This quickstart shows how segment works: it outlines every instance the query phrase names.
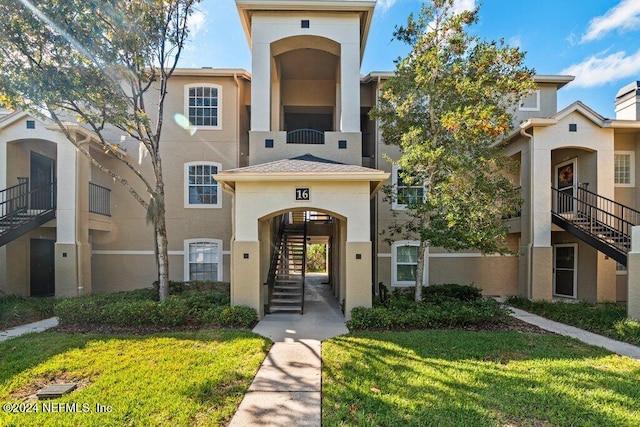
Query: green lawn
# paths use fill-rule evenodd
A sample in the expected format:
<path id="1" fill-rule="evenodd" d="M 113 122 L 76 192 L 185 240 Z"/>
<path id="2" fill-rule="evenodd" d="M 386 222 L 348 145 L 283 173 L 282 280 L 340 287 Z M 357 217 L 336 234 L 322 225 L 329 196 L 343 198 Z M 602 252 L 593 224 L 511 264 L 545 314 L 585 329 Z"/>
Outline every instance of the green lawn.
<path id="1" fill-rule="evenodd" d="M 574 340 L 553 335 L 524 334 L 515 332 L 471 332 L 452 330 L 433 331 L 360 333 L 336 338 L 323 343 L 323 426 L 546 426 L 640 426 L 640 362 L 581 344 Z"/>
<path id="2" fill-rule="evenodd" d="M 39 403 L 39 412 L 18 414 L 0 411 L 0 426 L 76 426 L 219 425 L 230 419 L 252 380 L 271 344 L 268 340 L 246 331 L 227 331 L 203 330 L 197 332 L 169 333 L 150 336 L 72 335 L 56 333 L 32 334 L 0 343 L 0 403 L 20 402 L 45 384 L 59 382 L 80 382 L 84 387 L 54 402 L 78 403 L 78 410 L 90 409 L 88 413 L 44 413 L 43 402 Z M 111 412 L 96 413 L 96 404 L 111 408 Z"/>

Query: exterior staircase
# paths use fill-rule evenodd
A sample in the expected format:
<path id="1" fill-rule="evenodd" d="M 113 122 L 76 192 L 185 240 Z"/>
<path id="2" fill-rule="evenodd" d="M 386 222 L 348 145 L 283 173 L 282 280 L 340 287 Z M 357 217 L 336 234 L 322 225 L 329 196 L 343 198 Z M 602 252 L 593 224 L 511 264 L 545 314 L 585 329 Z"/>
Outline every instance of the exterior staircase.
<path id="1" fill-rule="evenodd" d="M 56 206 L 56 199 L 55 195 L 56 183 L 51 183 L 29 190 L 29 178 L 19 178 L 19 184 L 0 191 L 0 246 L 3 246 L 55 218 Z"/>
<path id="2" fill-rule="evenodd" d="M 288 219 L 289 214 L 284 214 L 282 220 L 274 252 L 272 256 L 268 280 L 269 294 L 269 303 L 267 309 L 268 313 L 283 312 L 297 312 L 304 314 L 304 302 L 306 258 L 306 221 L 294 214 L 292 219 Z"/>
<path id="3" fill-rule="evenodd" d="M 627 265 L 628 253 L 631 247 L 631 227 L 640 224 L 640 211 L 631 208 L 582 188 L 578 188 L 576 196 L 561 191 L 552 187 L 554 204 L 552 210 L 552 222 L 611 258 L 623 265 Z"/>

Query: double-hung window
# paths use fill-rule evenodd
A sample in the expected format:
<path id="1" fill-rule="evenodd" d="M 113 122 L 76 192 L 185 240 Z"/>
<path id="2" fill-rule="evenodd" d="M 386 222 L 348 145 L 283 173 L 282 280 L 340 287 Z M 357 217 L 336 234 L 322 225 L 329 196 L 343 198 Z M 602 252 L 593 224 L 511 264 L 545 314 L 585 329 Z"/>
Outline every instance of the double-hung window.
<path id="1" fill-rule="evenodd" d="M 417 271 L 419 244 L 419 241 L 397 241 L 392 244 L 392 286 L 415 286 L 417 278 Z M 425 255 L 425 274 L 423 274 L 423 283 L 427 283 L 428 261 L 428 251 Z"/>
<path id="2" fill-rule="evenodd" d="M 422 201 L 424 198 L 424 184 L 416 179 L 409 180 L 402 176 L 403 175 L 402 170 L 396 166 L 393 166 L 392 175 L 392 182 L 394 194 L 392 206 L 392 209 L 405 209 L 408 204 Z"/>
<path id="3" fill-rule="evenodd" d="M 220 261 L 220 257 L 222 250 L 222 241 L 218 239 L 213 239 L 204 238 L 200 239 L 193 239 L 185 240 L 184 257 L 185 257 L 184 276 L 185 280 L 218 281 L 222 281 L 222 270 Z"/>
<path id="4" fill-rule="evenodd" d="M 632 151 L 615 151 L 614 156 L 614 184 L 618 187 L 635 187 L 635 153 Z"/>
<path id="5" fill-rule="evenodd" d="M 220 115 L 221 97 L 221 88 L 219 85 L 207 84 L 194 84 L 185 86 L 185 116 L 188 118 L 190 125 L 200 128 L 221 129 L 221 119 Z"/>
<path id="6" fill-rule="evenodd" d="M 184 175 L 185 173 L 185 195 L 184 206 L 188 208 L 221 208 L 221 197 L 218 183 L 214 177 L 221 168 L 221 164 L 213 162 L 191 162 L 185 164 Z"/>

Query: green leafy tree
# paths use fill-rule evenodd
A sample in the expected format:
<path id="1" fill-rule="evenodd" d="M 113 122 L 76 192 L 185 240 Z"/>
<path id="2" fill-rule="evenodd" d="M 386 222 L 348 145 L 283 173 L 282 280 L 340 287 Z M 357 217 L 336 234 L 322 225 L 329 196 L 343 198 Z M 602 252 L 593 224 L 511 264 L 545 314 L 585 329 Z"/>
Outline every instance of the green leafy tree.
<path id="1" fill-rule="evenodd" d="M 188 36 L 188 20 L 199 0 L 128 0 L 106 1 L 64 0 L 3 0 L 0 4 L 0 70 L 0 103 L 14 109 L 20 109 L 56 123 L 69 140 L 98 168 L 122 184 L 147 213 L 147 221 L 153 225 L 156 250 L 160 299 L 167 297 L 169 271 L 165 214 L 165 194 L 160 145 L 168 83 L 174 72 Z M 116 170 L 101 163 L 92 156 L 88 147 L 78 143 L 68 121 L 79 123 L 96 134 L 101 151 L 114 154 L 124 168 Z M 118 154 L 119 148 L 110 138 L 114 130 L 142 144 L 149 155 L 149 164 L 139 165 Z M 126 170 L 137 182 L 131 182 L 117 170 Z"/>
<path id="2" fill-rule="evenodd" d="M 419 241 L 416 277 L 416 284 L 423 284 L 424 253 L 427 246 L 441 247 L 450 250 L 476 249 L 486 253 L 508 253 L 504 218 L 514 214 L 520 202 L 519 194 L 508 177 L 510 162 L 501 152 L 499 141 L 513 126 L 513 108 L 534 90 L 533 71 L 523 65 L 524 53 L 501 42 L 486 41 L 469 33 L 467 28 L 478 21 L 478 9 L 456 13 L 452 10 L 453 0 L 433 0 L 423 5 L 418 16 L 410 15 L 405 26 L 396 27 L 394 38 L 411 45 L 408 56 L 397 61 L 395 74 L 385 82 L 378 105 L 371 115 L 380 120 L 382 133 L 385 143 L 399 146 L 401 155 L 395 162 L 399 169 L 399 177 L 403 184 L 419 188 L 388 188 L 387 193 L 408 208 L 396 216 L 386 233 L 390 242 L 400 237 Z M 415 300 L 421 300 L 421 286 L 415 286 Z"/>

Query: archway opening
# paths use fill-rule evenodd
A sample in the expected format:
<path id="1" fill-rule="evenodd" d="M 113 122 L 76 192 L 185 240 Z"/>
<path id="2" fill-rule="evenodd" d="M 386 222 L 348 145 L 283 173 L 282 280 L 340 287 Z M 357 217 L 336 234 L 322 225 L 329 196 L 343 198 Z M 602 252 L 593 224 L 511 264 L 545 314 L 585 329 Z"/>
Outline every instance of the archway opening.
<path id="1" fill-rule="evenodd" d="M 265 249 L 262 261 L 262 274 L 265 279 L 264 303 L 266 313 L 288 312 L 293 313 L 304 313 L 310 300 L 316 300 L 322 295 L 332 297 L 330 303 L 337 304 L 340 298 L 344 299 L 343 263 L 340 257 L 342 243 L 345 239 L 346 222 L 334 214 L 322 211 L 298 209 L 279 213 L 262 220 L 261 245 Z"/>

